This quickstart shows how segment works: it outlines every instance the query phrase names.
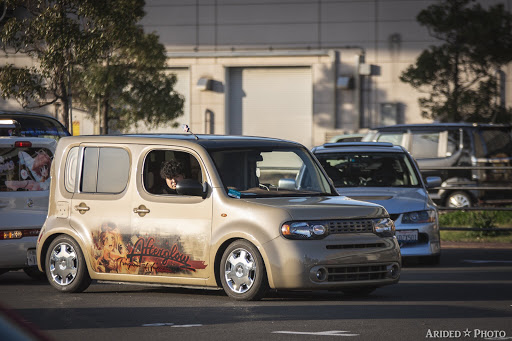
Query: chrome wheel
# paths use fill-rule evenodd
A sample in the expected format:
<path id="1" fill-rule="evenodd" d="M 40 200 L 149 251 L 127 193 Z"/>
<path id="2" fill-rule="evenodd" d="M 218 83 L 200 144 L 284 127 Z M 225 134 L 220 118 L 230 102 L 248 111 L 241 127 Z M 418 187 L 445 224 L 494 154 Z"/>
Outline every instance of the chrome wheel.
<path id="1" fill-rule="evenodd" d="M 72 245 L 65 243 L 58 243 L 51 251 L 49 262 L 49 269 L 52 281 L 61 286 L 68 286 L 76 279 L 79 263 L 77 254 Z"/>
<path id="2" fill-rule="evenodd" d="M 471 207 L 471 199 L 466 193 L 460 192 L 455 192 L 448 197 L 446 206 L 451 207 L 458 208 L 467 207 Z"/>
<path id="3" fill-rule="evenodd" d="M 227 258 L 225 265 L 225 278 L 228 286 L 234 293 L 241 294 L 248 292 L 251 288 L 253 286 L 256 275 L 257 269 L 253 255 L 247 250 L 239 248 L 232 251 Z"/>

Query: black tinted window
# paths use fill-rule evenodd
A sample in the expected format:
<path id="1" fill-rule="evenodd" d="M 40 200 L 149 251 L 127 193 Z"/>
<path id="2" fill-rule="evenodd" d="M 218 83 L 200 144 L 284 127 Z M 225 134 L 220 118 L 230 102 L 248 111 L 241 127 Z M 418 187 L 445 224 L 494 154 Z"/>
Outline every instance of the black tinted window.
<path id="1" fill-rule="evenodd" d="M 16 115 L 5 115 L 1 114 L 0 118 L 4 119 L 13 119 L 19 123 L 21 127 L 20 135 L 27 137 L 45 137 L 49 138 L 58 139 L 61 137 L 68 136 L 70 135 L 66 128 L 56 120 L 43 116 L 39 117 Z"/>
<path id="2" fill-rule="evenodd" d="M 490 158 L 495 157 L 510 157 L 512 150 L 512 142 L 511 131 L 504 129 L 487 129 L 481 131 L 480 134 L 482 140 L 485 145 L 486 153 L 483 155 L 477 155 Z"/>

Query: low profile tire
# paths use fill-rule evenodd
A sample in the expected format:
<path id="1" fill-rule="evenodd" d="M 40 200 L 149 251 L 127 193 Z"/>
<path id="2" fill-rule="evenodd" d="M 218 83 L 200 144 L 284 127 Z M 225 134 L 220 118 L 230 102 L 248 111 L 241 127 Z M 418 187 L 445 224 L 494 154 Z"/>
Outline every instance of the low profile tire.
<path id="1" fill-rule="evenodd" d="M 457 192 L 450 193 L 447 197 L 445 202 L 445 206 L 448 207 L 456 208 L 471 207 L 472 205 L 472 199 L 470 195 L 466 192 L 460 191 L 455 191 Z"/>
<path id="2" fill-rule="evenodd" d="M 377 289 L 376 287 L 361 287 L 359 288 L 350 288 L 342 289 L 343 294 L 350 297 L 365 297 L 369 295 Z"/>
<path id="3" fill-rule="evenodd" d="M 71 237 L 63 235 L 58 237 L 51 243 L 46 256 L 46 272 L 48 280 L 53 287 L 62 292 L 66 292 L 75 293 L 84 291 L 91 284 L 91 279 L 88 273 L 87 266 L 82 252 L 77 242 Z"/>
<path id="4" fill-rule="evenodd" d="M 44 280 L 46 277 L 45 273 L 41 272 L 37 267 L 30 267 L 22 269 L 26 275 L 35 280 Z"/>
<path id="5" fill-rule="evenodd" d="M 221 260 L 220 269 L 220 276 L 222 285 L 224 290 L 228 296 L 236 300 L 241 300 L 246 301 L 262 299 L 268 288 L 268 281 L 264 264 L 261 256 L 256 247 L 247 241 L 243 240 L 238 240 L 230 244 L 225 251 Z"/>

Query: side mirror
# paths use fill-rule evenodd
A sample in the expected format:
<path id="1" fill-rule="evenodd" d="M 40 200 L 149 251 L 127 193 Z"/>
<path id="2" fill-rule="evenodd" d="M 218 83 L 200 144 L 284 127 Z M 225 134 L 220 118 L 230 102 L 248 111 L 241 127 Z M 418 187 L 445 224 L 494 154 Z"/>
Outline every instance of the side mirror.
<path id="1" fill-rule="evenodd" d="M 441 177 L 435 176 L 431 176 L 426 178 L 426 186 L 427 188 L 440 187 L 442 183 L 442 181 Z"/>
<path id="2" fill-rule="evenodd" d="M 279 179 L 278 186 L 279 189 L 292 190 L 296 190 L 296 183 L 294 179 Z"/>
<path id="3" fill-rule="evenodd" d="M 194 196 L 200 196 L 204 198 L 206 197 L 206 192 L 202 184 L 201 185 L 198 181 L 191 179 L 184 179 L 180 181 L 179 181 L 176 187 L 176 190 L 177 194 L 181 195 Z"/>

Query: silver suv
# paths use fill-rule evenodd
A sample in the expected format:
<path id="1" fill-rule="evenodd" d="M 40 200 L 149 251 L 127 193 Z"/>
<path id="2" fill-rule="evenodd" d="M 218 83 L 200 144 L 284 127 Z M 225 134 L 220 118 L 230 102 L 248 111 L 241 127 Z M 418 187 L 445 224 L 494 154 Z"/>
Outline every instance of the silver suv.
<path id="1" fill-rule="evenodd" d="M 238 300 L 255 300 L 263 297 L 267 289 L 339 290 L 351 294 L 367 294 L 381 286 L 398 282 L 401 266 L 400 248 L 394 234 L 394 224 L 383 206 L 346 199 L 338 195 L 315 158 L 300 144 L 276 139 L 234 136 L 190 135 L 134 135 L 116 136 L 67 137 L 59 141 L 52 172 L 49 213 L 40 235 L 37 247 L 39 269 L 45 272 L 51 285 L 61 292 L 79 292 L 85 290 L 93 280 L 216 288 L 221 287 L 231 297 Z"/>

